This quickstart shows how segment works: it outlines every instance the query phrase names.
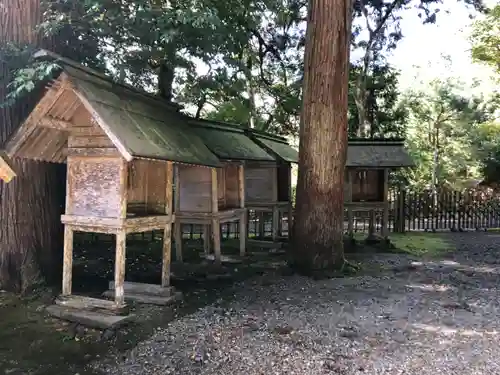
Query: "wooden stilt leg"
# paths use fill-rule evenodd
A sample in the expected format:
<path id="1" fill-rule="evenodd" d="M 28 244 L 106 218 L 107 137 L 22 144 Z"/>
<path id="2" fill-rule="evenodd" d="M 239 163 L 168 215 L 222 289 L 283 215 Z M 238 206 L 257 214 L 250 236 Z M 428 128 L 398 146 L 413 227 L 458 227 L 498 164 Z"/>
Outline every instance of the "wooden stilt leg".
<path id="1" fill-rule="evenodd" d="M 161 283 L 162 287 L 166 287 L 170 286 L 170 276 L 171 254 L 171 236 L 172 224 L 170 223 L 165 226 L 164 230 L 163 241 L 163 249 L 162 272 L 162 281 Z"/>
<path id="2" fill-rule="evenodd" d="M 369 231 L 368 236 L 369 238 L 373 238 L 375 234 L 376 228 L 375 229 L 376 214 L 375 210 L 370 210 L 369 215 Z"/>
<path id="3" fill-rule="evenodd" d="M 353 212 L 352 208 L 348 208 L 348 233 L 351 237 L 354 233 L 354 221 Z"/>
<path id="4" fill-rule="evenodd" d="M 220 227 L 220 223 L 218 219 L 213 219 L 212 222 L 212 232 L 214 244 L 214 249 L 215 263 L 219 265 L 221 264 L 221 244 Z"/>
<path id="5" fill-rule="evenodd" d="M 203 225 L 203 244 L 205 256 L 210 254 L 210 244 L 211 238 L 210 229 L 210 225 L 206 224 L 207 225 Z"/>
<path id="6" fill-rule="evenodd" d="M 279 211 L 277 207 L 275 207 L 277 206 L 273 207 L 272 218 L 272 238 L 273 242 L 276 241 L 277 241 L 278 237 L 279 223 L 280 225 L 279 215 Z"/>
<path id="7" fill-rule="evenodd" d="M 183 260 L 182 251 L 182 225 L 181 223 L 176 221 L 174 224 L 174 236 L 176 251 L 176 261 L 178 262 L 182 262 Z"/>
<path id="8" fill-rule="evenodd" d="M 288 208 L 287 216 L 288 226 L 288 239 L 291 240 L 293 227 L 293 208 L 291 204 L 290 204 Z"/>
<path id="9" fill-rule="evenodd" d="M 389 173 L 389 169 L 385 169 L 384 172 L 384 199 L 383 216 L 382 231 L 382 235 L 384 238 L 389 236 L 388 225 L 389 227 L 389 209 L 388 194 L 389 196 L 388 187 Z"/>
<path id="10" fill-rule="evenodd" d="M 382 235 L 384 238 L 389 236 L 388 230 L 389 212 L 389 208 L 387 203 L 384 204 L 383 214 L 382 231 Z"/>
<path id="11" fill-rule="evenodd" d="M 125 274 L 126 256 L 125 252 L 126 244 L 126 235 L 125 231 L 119 231 L 116 235 L 115 273 L 115 303 L 119 306 L 124 305 L 124 290 Z"/>
<path id="12" fill-rule="evenodd" d="M 259 230 L 258 228 L 259 233 L 258 234 L 260 239 L 264 239 L 265 235 L 265 218 L 264 211 L 263 213 L 262 211 L 258 213 L 259 223 Z"/>
<path id="13" fill-rule="evenodd" d="M 65 224 L 64 233 L 64 237 L 63 260 L 63 271 L 62 294 L 64 296 L 71 295 L 72 291 L 72 277 L 73 255 L 73 229 L 69 226 Z"/>
<path id="14" fill-rule="evenodd" d="M 240 249 L 240 256 L 245 256 L 246 250 L 247 235 L 246 231 L 247 227 L 247 212 L 246 210 L 241 214 L 239 228 Z"/>

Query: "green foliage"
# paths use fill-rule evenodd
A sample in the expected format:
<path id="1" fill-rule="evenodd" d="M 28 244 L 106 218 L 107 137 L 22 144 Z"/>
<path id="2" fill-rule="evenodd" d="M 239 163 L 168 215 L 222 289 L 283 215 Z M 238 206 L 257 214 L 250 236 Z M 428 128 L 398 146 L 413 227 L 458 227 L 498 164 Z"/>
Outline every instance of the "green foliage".
<path id="1" fill-rule="evenodd" d="M 409 149 L 415 161 L 416 167 L 406 174 L 409 183 L 416 188 L 428 188 L 437 185 L 460 189 L 466 180 L 481 179 L 485 170 L 484 164 L 488 158 L 492 156 L 492 149 L 485 151 L 483 144 L 488 139 L 493 144 L 497 133 L 486 131 L 485 127 L 491 117 L 491 108 L 487 108 L 484 98 L 470 98 L 463 96 L 461 88 L 459 84 L 450 80 L 445 81 L 435 80 L 424 90 L 407 92 L 402 103 L 408 110 L 409 114 L 408 135 L 407 140 Z"/>
<path id="2" fill-rule="evenodd" d="M 371 125 L 371 136 L 380 137 L 401 137 L 405 135 L 407 119 L 408 114 L 405 108 L 399 104 L 398 78 L 400 74 L 388 65 L 376 65 L 371 68 L 371 72 L 367 77 L 367 84 L 366 89 L 367 93 L 366 108 L 367 117 Z M 355 102 L 355 93 L 357 81 L 361 68 L 358 66 L 351 66 L 349 82 L 349 132 L 350 136 L 356 136 L 359 127 L 358 114 L 359 110 Z"/>
<path id="3" fill-rule="evenodd" d="M 3 64 L 3 70 L 7 72 L 10 80 L 7 86 L 8 92 L 2 103 L 0 103 L 0 108 L 11 105 L 24 95 L 31 92 L 42 82 L 53 75 L 54 71 L 60 68 L 56 62 L 40 61 L 31 61 L 31 55 L 33 51 L 32 47 L 28 45 L 22 46 L 18 46 L 11 44 L 7 44 L 1 49 L 0 53 Z"/>
<path id="4" fill-rule="evenodd" d="M 500 5 L 496 5 L 483 20 L 476 21 L 474 25 L 471 37 L 471 41 L 473 45 L 472 50 L 472 57 L 476 60 L 484 63 L 492 67 L 499 76 L 500 74 Z"/>

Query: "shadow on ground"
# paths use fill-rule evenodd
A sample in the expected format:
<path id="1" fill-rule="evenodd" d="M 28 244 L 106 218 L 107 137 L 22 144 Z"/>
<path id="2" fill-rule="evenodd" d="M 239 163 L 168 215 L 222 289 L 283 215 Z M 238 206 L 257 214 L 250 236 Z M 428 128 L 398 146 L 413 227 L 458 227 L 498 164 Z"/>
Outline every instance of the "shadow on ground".
<path id="1" fill-rule="evenodd" d="M 438 365 L 465 374 L 473 374 L 472 370 L 493 371 L 486 363 L 493 356 L 500 358 L 500 350 L 491 344 L 500 328 L 497 296 L 500 265 L 497 247 L 500 234 L 478 233 L 455 233 L 451 234 L 428 234 L 445 240 L 456 251 L 416 256 L 410 252 L 383 254 L 372 250 L 352 257 L 363 265 L 361 275 L 342 279 L 316 281 L 295 276 L 286 276 L 283 256 L 263 256 L 261 252 L 244 263 L 230 266 L 232 280 L 195 282 L 178 280 L 175 285 L 185 293 L 183 305 L 167 308 L 135 306 L 140 321 L 122 330 L 114 337 L 104 337 L 97 331 L 83 331 L 45 316 L 42 308 L 50 302 L 51 295 L 30 301 L 16 299 L 6 294 L 0 295 L 0 374 L 96 374 L 86 365 L 97 361 L 106 372 L 120 374 L 170 373 L 195 374 L 244 374 L 271 373 L 279 368 L 286 373 L 287 365 L 309 374 L 324 373 L 330 367 L 349 369 L 346 374 L 391 374 L 404 369 L 411 374 L 436 374 L 426 370 Z M 74 276 L 76 292 L 97 296 L 105 290 L 113 269 L 112 244 L 98 247 L 84 243 L 78 250 Z M 159 283 L 161 251 L 159 246 L 139 242 L 128 245 L 127 281 Z M 192 355 L 192 348 L 201 345 L 210 359 L 200 367 L 199 358 Z M 479 350 L 484 350 L 471 367 L 462 359 L 477 354 Z M 205 342 L 216 330 L 219 338 L 215 344 Z M 245 330 L 249 315 L 253 317 L 253 328 Z M 290 356 L 288 361 L 279 356 L 272 361 L 277 352 Z M 425 368 L 419 367 L 417 358 L 425 358 Z M 235 344 L 233 335 L 235 330 L 242 333 Z M 439 364 L 444 355 L 451 361 Z M 177 274 L 189 272 L 178 267 Z M 339 357 L 333 365 L 328 358 Z M 194 252 L 186 255 L 195 261 Z M 452 358 L 464 357 L 455 363 Z M 172 353 L 166 360 L 164 353 Z"/>

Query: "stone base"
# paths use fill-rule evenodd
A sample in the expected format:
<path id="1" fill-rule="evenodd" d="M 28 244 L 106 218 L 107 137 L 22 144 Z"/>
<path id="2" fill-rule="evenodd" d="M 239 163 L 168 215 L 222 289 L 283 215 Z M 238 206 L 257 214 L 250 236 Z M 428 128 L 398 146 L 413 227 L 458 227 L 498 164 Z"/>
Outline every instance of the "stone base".
<path id="1" fill-rule="evenodd" d="M 126 315 L 114 315 L 98 312 L 71 308 L 59 305 L 52 305 L 45 308 L 48 314 L 59 319 L 81 324 L 92 328 L 103 329 L 112 329 L 120 327 L 129 323 L 136 317 L 132 314 Z"/>

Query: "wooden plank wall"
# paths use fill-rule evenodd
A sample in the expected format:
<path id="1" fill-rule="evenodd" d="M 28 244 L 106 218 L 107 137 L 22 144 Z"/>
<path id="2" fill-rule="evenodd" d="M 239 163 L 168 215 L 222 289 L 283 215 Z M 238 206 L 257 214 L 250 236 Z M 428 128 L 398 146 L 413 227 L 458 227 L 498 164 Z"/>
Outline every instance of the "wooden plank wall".
<path id="1" fill-rule="evenodd" d="M 376 169 L 368 170 L 357 169 L 352 171 L 352 181 L 353 185 L 352 192 L 352 198 L 353 202 L 360 201 L 383 201 L 384 182 L 384 170 L 380 170 Z"/>
<path id="2" fill-rule="evenodd" d="M 157 214 L 164 214 L 166 211 L 166 204 L 172 205 L 172 202 L 166 202 L 167 168 L 167 162 L 139 159 L 134 159 L 128 166 L 128 197 L 127 212 L 140 215 Z"/>
<path id="3" fill-rule="evenodd" d="M 211 212 L 211 168 L 202 167 L 196 166 L 178 165 L 178 176 L 179 180 L 178 184 L 179 188 L 179 204 L 178 211 L 193 212 Z"/>
<path id="4" fill-rule="evenodd" d="M 274 184 L 276 183 L 277 177 L 277 170 L 275 166 L 245 166 L 245 199 L 247 203 L 256 202 L 272 202 L 277 200 L 277 196 L 275 196 Z"/>
<path id="5" fill-rule="evenodd" d="M 219 210 L 227 209 L 240 208 L 239 192 L 238 167 L 240 165 L 233 163 L 228 163 L 223 167 L 224 173 L 224 184 L 225 188 L 223 194 L 224 192 L 224 202 L 222 206 L 219 200 Z"/>
<path id="6" fill-rule="evenodd" d="M 66 214 L 93 217 L 104 217 L 113 218 L 120 217 L 121 212 L 120 187 L 120 171 L 123 160 L 119 157 L 107 157 L 105 158 L 93 157 L 70 156 L 67 161 L 68 173 L 68 192 Z"/>

